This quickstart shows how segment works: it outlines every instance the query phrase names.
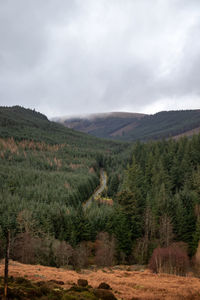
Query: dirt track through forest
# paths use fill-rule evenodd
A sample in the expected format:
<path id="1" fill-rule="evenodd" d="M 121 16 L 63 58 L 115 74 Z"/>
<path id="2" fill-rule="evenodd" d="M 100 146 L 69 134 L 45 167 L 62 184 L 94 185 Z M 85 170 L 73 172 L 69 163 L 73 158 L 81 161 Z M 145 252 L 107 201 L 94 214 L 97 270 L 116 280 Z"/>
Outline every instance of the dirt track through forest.
<path id="1" fill-rule="evenodd" d="M 96 197 L 97 197 L 106 189 L 107 183 L 107 178 L 106 173 L 105 171 L 101 169 L 100 174 L 100 185 L 90 198 L 84 203 L 84 207 L 86 208 L 89 207 Z"/>

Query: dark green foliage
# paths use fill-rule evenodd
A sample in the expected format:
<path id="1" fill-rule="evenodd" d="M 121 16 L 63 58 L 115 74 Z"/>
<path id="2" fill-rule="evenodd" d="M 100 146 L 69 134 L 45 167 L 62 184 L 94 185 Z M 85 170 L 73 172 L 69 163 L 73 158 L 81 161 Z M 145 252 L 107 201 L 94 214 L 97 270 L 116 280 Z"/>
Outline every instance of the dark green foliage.
<path id="1" fill-rule="evenodd" d="M 93 193 L 99 183 L 99 174 L 102 167 L 110 174 L 114 171 L 116 175 L 119 167 L 122 171 L 126 165 L 130 154 L 130 145 L 111 141 L 105 141 L 68 129 L 63 126 L 50 121 L 43 115 L 32 110 L 17 107 L 0 107 L 0 232 L 3 238 L 4 230 L 11 229 L 13 236 L 23 232 L 37 238 L 41 238 L 43 242 L 37 249 L 37 257 L 32 260 L 45 264 L 56 265 L 54 252 L 52 244 L 54 239 L 64 240 L 75 247 L 83 241 L 94 241 L 98 232 L 110 230 L 112 226 L 113 208 L 95 203 L 85 210 L 82 205 Z M 45 252 L 42 248 L 48 248 L 52 251 Z M 118 190 L 115 186 L 113 194 Z M 0 255 L 4 251 L 0 249 Z"/>
<path id="2" fill-rule="evenodd" d="M 116 173 L 112 174 L 114 173 L 110 174 L 108 182 L 108 193 L 107 191 L 108 196 L 112 198 L 117 192 L 119 187 L 120 180 L 119 179 L 119 175 Z"/>
<path id="3" fill-rule="evenodd" d="M 127 169 L 121 191 L 118 196 L 118 201 L 129 223 L 132 236 L 132 240 L 139 239 L 134 242 L 136 249 L 148 253 L 152 243 L 162 246 L 167 246 L 173 241 L 183 241 L 189 245 L 189 255 L 194 254 L 200 237 L 199 232 L 200 209 L 199 202 L 199 191 L 200 178 L 199 173 L 200 159 L 199 155 L 200 151 L 200 134 L 190 139 L 183 138 L 178 141 L 168 140 L 170 141 L 151 142 L 144 144 L 138 143 L 134 146 L 132 163 Z"/>
<path id="4" fill-rule="evenodd" d="M 131 253 L 132 245 L 131 231 L 132 225 L 125 212 L 119 207 L 117 207 L 115 211 L 114 224 L 113 225 L 114 234 L 117 240 L 117 249 L 118 261 L 124 263 L 127 259 Z"/>

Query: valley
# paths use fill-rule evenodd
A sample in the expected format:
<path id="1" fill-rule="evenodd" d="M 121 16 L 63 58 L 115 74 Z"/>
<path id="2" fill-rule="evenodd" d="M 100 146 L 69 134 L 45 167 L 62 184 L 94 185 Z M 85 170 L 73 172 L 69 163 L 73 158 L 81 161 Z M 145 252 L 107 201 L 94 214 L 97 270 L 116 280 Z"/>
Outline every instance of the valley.
<path id="1" fill-rule="evenodd" d="M 111 285 L 117 298 L 132 299 L 131 295 L 143 299 L 149 295 L 154 299 L 165 296 L 168 300 L 173 294 L 179 299 L 193 299 L 198 296 L 200 269 L 200 234 L 200 206 L 199 202 L 200 192 L 200 136 L 197 128 L 192 130 L 189 138 L 181 135 L 152 140 L 156 131 L 148 132 L 150 121 L 157 131 L 161 122 L 168 131 L 168 116 L 165 125 L 158 115 L 156 126 L 154 117 L 134 116 L 141 119 L 147 118 L 146 129 L 141 129 L 141 141 L 130 142 L 102 139 L 67 128 L 60 124 L 49 121 L 43 114 L 17 106 L 15 107 L 0 107 L 0 259 L 4 258 L 7 232 L 10 236 L 10 275 L 26 277 L 31 280 L 40 279 L 47 281 L 53 276 L 65 282 L 67 287 L 79 278 L 85 277 L 95 288 L 103 278 Z M 198 122 L 198 112 L 190 112 L 194 122 Z M 45 270 L 41 275 L 36 272 L 40 270 Z M 185 119 L 185 112 L 179 119 Z M 193 289 L 186 283 L 194 284 Z M 147 134 L 149 141 L 143 139 Z M 39 275 L 34 279 L 34 272 Z M 74 279 L 69 283 L 69 276 Z"/>
<path id="2" fill-rule="evenodd" d="M 107 0 L 37 1 L 33 0 L 7 1 L 0 1 L 0 300 L 200 300 L 200 67 L 200 1 L 162 0 Z"/>

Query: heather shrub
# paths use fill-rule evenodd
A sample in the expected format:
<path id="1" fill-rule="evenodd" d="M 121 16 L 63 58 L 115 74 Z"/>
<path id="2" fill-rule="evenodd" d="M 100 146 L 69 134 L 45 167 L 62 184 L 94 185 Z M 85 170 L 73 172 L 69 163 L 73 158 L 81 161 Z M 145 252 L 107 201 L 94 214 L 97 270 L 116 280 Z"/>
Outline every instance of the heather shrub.
<path id="1" fill-rule="evenodd" d="M 169 246 L 164 248 L 157 247 L 159 248 L 154 249 L 152 256 L 149 263 L 149 267 L 153 272 L 158 273 L 165 273 L 178 275 L 185 276 L 187 272 L 189 265 L 189 259 L 186 250 L 178 245 L 179 244 L 173 244 Z"/>

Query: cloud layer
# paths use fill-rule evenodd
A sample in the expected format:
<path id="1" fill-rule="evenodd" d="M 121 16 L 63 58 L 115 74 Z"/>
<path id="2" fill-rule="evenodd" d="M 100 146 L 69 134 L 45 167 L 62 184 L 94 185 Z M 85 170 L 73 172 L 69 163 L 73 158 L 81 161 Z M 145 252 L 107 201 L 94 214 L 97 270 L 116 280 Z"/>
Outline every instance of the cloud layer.
<path id="1" fill-rule="evenodd" d="M 200 108 L 200 0 L 164 0 L 71 0 L 21 0 L 15 1 L 7 0 L 0 2 L 0 105 L 21 105 L 39 110 L 50 117 L 64 115 L 111 111 L 127 111 L 151 113 L 161 110 Z"/>

